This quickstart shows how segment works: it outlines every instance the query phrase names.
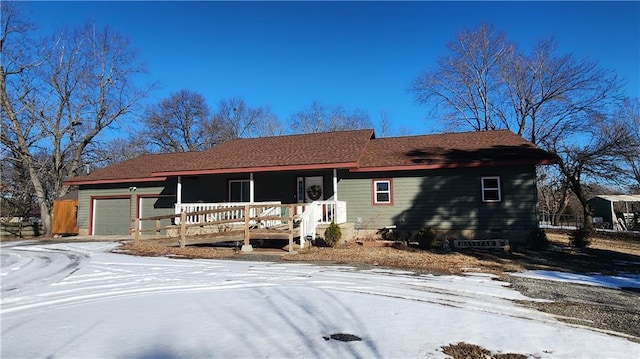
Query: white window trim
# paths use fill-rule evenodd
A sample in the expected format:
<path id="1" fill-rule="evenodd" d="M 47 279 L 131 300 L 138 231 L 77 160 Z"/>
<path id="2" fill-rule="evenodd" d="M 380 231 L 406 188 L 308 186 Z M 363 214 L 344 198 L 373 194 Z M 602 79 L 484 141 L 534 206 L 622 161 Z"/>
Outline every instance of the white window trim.
<path id="1" fill-rule="evenodd" d="M 389 179 L 385 179 L 383 180 L 374 180 L 373 183 L 373 203 L 376 204 L 380 204 L 389 205 L 393 203 L 392 194 L 392 181 Z M 387 183 L 388 185 L 388 190 L 384 191 L 381 191 L 377 189 L 377 184 L 379 183 Z M 382 194 L 380 193 L 387 193 L 388 195 L 389 200 L 387 201 L 378 201 L 378 194 Z"/>
<path id="2" fill-rule="evenodd" d="M 501 180 L 499 176 L 484 176 L 486 177 L 481 177 L 481 184 L 482 200 L 483 202 L 492 203 L 501 202 L 502 200 Z M 498 195 L 498 199 L 486 199 L 485 197 L 486 191 L 495 191 L 497 190 Z M 497 182 L 497 187 L 486 187 L 485 184 L 485 180 L 496 180 Z"/>

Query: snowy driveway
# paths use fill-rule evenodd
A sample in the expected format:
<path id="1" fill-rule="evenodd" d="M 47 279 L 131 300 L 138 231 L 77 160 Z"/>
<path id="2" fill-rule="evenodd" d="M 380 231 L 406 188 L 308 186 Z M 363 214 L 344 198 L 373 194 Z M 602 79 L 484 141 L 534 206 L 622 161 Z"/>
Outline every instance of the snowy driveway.
<path id="1" fill-rule="evenodd" d="M 0 242 L 2 296 L 1 311 L 1 358 L 197 358 L 276 358 L 280 357 L 357 358 L 422 358 L 445 357 L 440 346 L 462 341 L 482 346 L 494 352 L 513 352 L 545 358 L 596 358 L 600 357 L 633 358 L 640 356 L 640 345 L 621 338 L 563 324 L 552 317 L 514 304 L 511 300 L 527 298 L 487 275 L 453 276 L 415 275 L 409 272 L 376 270 L 362 271 L 353 268 L 299 264 L 136 257 L 108 252 L 117 244 L 96 243 L 39 244 L 31 242 Z M 337 333 L 353 334 L 363 340 L 346 342 L 322 338 Z"/>

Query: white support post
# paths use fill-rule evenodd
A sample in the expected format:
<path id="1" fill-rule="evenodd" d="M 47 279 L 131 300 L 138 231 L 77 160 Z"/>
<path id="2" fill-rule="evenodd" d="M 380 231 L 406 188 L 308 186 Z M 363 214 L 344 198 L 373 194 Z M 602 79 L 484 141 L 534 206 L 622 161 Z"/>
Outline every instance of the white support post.
<path id="1" fill-rule="evenodd" d="M 337 173 L 337 169 L 334 168 L 333 171 L 333 185 L 334 201 L 338 201 L 338 184 Z"/>
<path id="2" fill-rule="evenodd" d="M 182 195 L 182 189 L 181 176 L 178 176 L 177 179 L 176 198 L 176 202 L 174 212 L 174 214 L 178 215 L 181 211 Z M 175 222 L 180 221 L 176 217 Z"/>
<path id="3" fill-rule="evenodd" d="M 182 200 L 182 189 L 181 176 L 178 176 L 177 179 L 177 193 L 176 204 L 179 205 L 181 204 Z"/>
<path id="4" fill-rule="evenodd" d="M 255 202 L 254 191 L 254 177 L 253 173 L 250 173 L 250 202 L 253 203 Z"/>

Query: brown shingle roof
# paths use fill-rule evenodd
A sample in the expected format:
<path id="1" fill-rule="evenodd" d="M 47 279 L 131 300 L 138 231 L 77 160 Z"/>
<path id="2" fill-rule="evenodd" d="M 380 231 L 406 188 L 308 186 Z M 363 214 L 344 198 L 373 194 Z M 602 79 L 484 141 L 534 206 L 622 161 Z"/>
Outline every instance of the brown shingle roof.
<path id="1" fill-rule="evenodd" d="M 66 183 L 70 185 L 86 184 L 135 182 L 164 180 L 166 176 L 312 169 L 337 168 L 347 168 L 353 171 L 376 171 L 525 164 L 540 164 L 553 162 L 553 156 L 508 130 L 440 134 L 376 139 L 371 129 L 335 132 L 232 140 L 202 152 L 194 152 L 145 155 L 97 170 L 89 174 L 76 177 Z"/>
<path id="2" fill-rule="evenodd" d="M 164 175 L 218 173 L 248 171 L 257 172 L 261 171 L 310 168 L 344 168 L 355 167 L 360 156 L 368 142 L 373 136 L 373 129 L 358 130 L 259 138 L 241 139 L 229 141 L 205 151 L 187 161 L 173 164 L 170 170 L 157 172 L 156 175 Z"/>
<path id="3" fill-rule="evenodd" d="M 471 166 L 528 163 L 548 163 L 553 161 L 553 156 L 508 130 L 453 133 L 387 138 L 372 139 L 361 159 L 357 171 L 426 168 L 466 167 Z"/>
<path id="4" fill-rule="evenodd" d="M 205 151 L 195 152 L 144 155 L 110 166 L 95 171 L 87 175 L 80 176 L 66 182 L 70 185 L 93 183 L 106 183 L 152 181 L 161 181 L 166 176 L 197 174 L 249 172 L 296 169 L 341 168 L 352 168 L 357 166 L 357 160 L 373 134 L 372 129 L 323 133 L 243 139 L 229 141 Z"/>
<path id="5" fill-rule="evenodd" d="M 153 173 L 157 171 L 167 170 L 171 169 L 173 164 L 187 161 L 199 152 L 186 152 L 184 153 L 150 154 L 143 155 L 112 165 L 98 169 L 88 174 L 78 176 L 66 182 L 67 184 L 72 185 L 95 183 L 114 183 L 129 182 L 152 181 L 160 181 L 165 179 L 162 177 L 154 177 Z"/>

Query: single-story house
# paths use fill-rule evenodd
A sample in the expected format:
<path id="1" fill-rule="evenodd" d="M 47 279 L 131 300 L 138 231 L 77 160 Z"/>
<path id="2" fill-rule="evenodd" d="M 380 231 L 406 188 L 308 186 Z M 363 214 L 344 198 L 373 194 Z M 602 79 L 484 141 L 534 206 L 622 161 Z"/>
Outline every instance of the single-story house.
<path id="1" fill-rule="evenodd" d="M 81 235 L 114 234 L 130 234 L 133 218 L 154 216 L 211 208 L 217 204 L 270 202 L 286 204 L 305 203 L 334 203 L 334 220 L 353 224 L 357 236 L 370 235 L 384 228 L 393 228 L 397 231 L 415 231 L 426 226 L 432 226 L 441 236 L 472 239 L 507 238 L 514 241 L 523 240 L 529 232 L 537 227 L 536 198 L 536 166 L 553 163 L 554 156 L 508 130 L 454 133 L 382 138 L 376 138 L 373 129 L 241 139 L 229 141 L 204 151 L 144 155 L 70 179 L 65 183 L 79 188 L 77 224 Z"/>

